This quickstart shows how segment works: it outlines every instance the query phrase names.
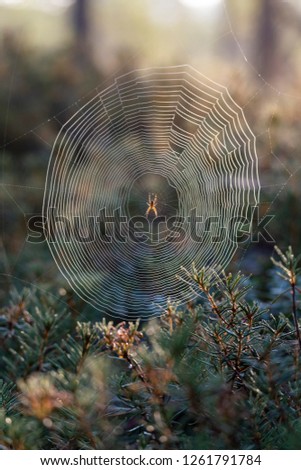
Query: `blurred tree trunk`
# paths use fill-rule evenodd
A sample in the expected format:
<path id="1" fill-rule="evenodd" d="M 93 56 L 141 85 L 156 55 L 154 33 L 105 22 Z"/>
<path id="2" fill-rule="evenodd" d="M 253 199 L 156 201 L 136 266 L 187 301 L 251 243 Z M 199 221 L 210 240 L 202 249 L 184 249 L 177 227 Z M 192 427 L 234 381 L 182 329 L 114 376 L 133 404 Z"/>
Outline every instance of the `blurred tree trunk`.
<path id="1" fill-rule="evenodd" d="M 270 79 L 277 73 L 277 55 L 278 41 L 276 19 L 277 21 L 279 1 L 277 0 L 260 0 L 259 5 L 260 5 L 259 12 L 258 28 L 257 43 L 255 49 L 255 62 L 256 68 L 266 81 Z"/>
<path id="2" fill-rule="evenodd" d="M 82 63 L 86 61 L 87 57 L 89 57 L 89 33 L 90 29 L 89 18 L 89 14 L 90 0 L 76 0 L 73 9 L 73 25 L 75 41 L 76 55 L 79 61 Z"/>

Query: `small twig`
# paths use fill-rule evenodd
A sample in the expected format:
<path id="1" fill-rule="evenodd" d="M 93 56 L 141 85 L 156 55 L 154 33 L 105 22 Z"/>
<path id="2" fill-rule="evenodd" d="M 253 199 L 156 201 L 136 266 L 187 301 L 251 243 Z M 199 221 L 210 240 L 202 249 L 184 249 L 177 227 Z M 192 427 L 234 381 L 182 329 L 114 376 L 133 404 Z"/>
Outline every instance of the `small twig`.
<path id="1" fill-rule="evenodd" d="M 300 351 L 301 351 L 301 338 L 297 314 L 297 310 L 296 291 L 301 292 L 296 285 L 297 283 L 297 277 L 300 272 L 300 268 L 298 268 L 298 265 L 300 258 L 295 258 L 292 250 L 291 245 L 288 249 L 285 254 L 275 245 L 275 250 L 282 261 L 277 261 L 272 257 L 271 259 L 274 265 L 280 269 L 279 275 L 283 278 L 289 282 L 291 288 L 292 304 L 292 308 L 293 320 Z"/>
<path id="2" fill-rule="evenodd" d="M 296 331 L 296 335 L 298 340 L 300 350 L 301 352 L 301 338 L 300 331 L 298 323 L 297 313 L 296 298 L 296 286 L 293 278 L 291 282 L 292 292 L 292 307 L 294 322 Z"/>

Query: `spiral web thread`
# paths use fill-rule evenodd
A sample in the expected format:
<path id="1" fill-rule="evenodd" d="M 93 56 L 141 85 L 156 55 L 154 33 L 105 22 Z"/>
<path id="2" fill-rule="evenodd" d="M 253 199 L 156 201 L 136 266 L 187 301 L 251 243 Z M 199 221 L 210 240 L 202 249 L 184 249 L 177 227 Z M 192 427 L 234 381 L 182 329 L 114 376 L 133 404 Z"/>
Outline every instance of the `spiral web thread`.
<path id="1" fill-rule="evenodd" d="M 47 174 L 43 211 L 46 218 L 48 243 L 56 264 L 76 293 L 102 313 L 129 319 L 139 317 L 145 318 L 159 314 L 158 304 L 165 304 L 168 298 L 182 302 L 192 298 L 191 289 L 178 278 L 181 265 L 189 271 L 193 262 L 199 267 L 210 266 L 216 269 L 225 268 L 235 253 L 237 245 L 232 233 L 234 229 L 230 221 L 237 217 L 248 217 L 251 208 L 259 202 L 259 182 L 255 138 L 246 121 L 242 110 L 231 98 L 226 88 L 212 82 L 189 66 L 135 70 L 116 79 L 114 84 L 100 93 L 78 111 L 61 129 L 53 148 Z M 111 241 L 104 241 L 98 234 L 97 218 L 103 208 L 110 217 L 117 208 L 128 220 L 134 216 L 145 216 L 149 201 L 157 196 L 156 208 L 159 216 L 174 217 L 183 222 L 184 235 L 170 240 L 166 223 L 161 224 L 157 237 L 138 242 L 127 235 L 135 230 L 127 224 L 121 224 L 121 234 L 127 240 L 116 238 L 113 225 L 106 225 Z M 191 210 L 203 218 L 196 228 L 199 238 L 191 237 Z M 91 236 L 85 241 L 73 236 L 65 238 L 68 232 Z M 226 236 L 219 238 L 222 226 L 226 229 Z M 209 231 L 205 221 L 212 220 Z M 55 233 L 55 240 L 50 239 L 49 233 Z M 152 210 L 149 219 L 155 218 Z"/>

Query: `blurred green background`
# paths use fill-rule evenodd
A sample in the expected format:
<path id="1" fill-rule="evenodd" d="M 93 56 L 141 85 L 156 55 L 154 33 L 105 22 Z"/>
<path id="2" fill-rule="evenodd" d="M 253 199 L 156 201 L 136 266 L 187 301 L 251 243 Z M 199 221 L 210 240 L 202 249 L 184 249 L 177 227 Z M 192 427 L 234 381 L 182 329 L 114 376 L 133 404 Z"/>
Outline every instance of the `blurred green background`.
<path id="1" fill-rule="evenodd" d="M 174 65 L 188 63 L 209 78 L 228 88 L 233 98 L 244 110 L 248 123 L 256 136 L 262 190 L 260 215 L 271 214 L 275 216 L 269 227 L 276 243 L 283 247 L 290 243 L 297 252 L 301 247 L 300 187 L 301 149 L 301 4 L 298 0 L 25 0 L 0 0 L 0 81 L 1 227 L 0 302 L 4 303 L 12 286 L 34 285 L 41 289 L 50 289 L 69 303 L 76 302 L 51 257 L 46 243 L 31 245 L 26 242 L 26 221 L 30 215 L 40 213 L 41 209 L 47 165 L 54 140 L 63 123 L 99 91 L 110 85 L 115 77 L 135 68 Z M 233 268 L 257 274 L 260 292 L 265 296 L 268 289 L 266 275 L 270 273 L 269 258 L 274 246 L 261 239 L 259 243 L 241 245 L 233 262 Z"/>

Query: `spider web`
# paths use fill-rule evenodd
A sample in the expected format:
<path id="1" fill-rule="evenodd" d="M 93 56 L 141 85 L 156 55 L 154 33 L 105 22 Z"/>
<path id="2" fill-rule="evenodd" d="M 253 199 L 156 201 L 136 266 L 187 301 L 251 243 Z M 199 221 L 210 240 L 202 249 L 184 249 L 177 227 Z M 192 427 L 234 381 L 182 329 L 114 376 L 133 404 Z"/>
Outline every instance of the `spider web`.
<path id="1" fill-rule="evenodd" d="M 56 140 L 48 169 L 44 202 L 44 215 L 48 222 L 47 232 L 56 235 L 55 240 L 48 237 L 49 246 L 58 267 L 79 296 L 99 310 L 117 316 L 145 318 L 158 313 L 158 303 L 166 303 L 168 298 L 181 302 L 191 298 L 191 289 L 178 278 L 179 265 L 188 270 L 194 261 L 197 266 L 226 267 L 238 247 L 231 221 L 248 216 L 249 208 L 259 203 L 259 184 L 255 138 L 246 121 L 241 108 L 236 105 L 225 88 L 211 81 L 188 66 L 173 67 L 141 70 L 128 73 L 115 80 L 114 84 L 96 96 L 64 125 Z M 175 217 L 175 224 L 182 220 L 185 236 L 166 237 L 168 223 L 164 221 L 163 228 L 154 240 L 150 235 L 148 243 L 127 236 L 124 225 L 122 236 L 104 240 L 93 231 L 93 236 L 81 241 L 78 236 L 80 230 L 91 233 L 89 222 L 97 220 L 103 208 L 111 218 L 117 209 L 128 220 L 145 212 L 140 203 L 146 204 L 149 194 L 156 194 L 156 207 L 160 216 Z M 189 227 L 193 213 L 202 220 L 198 238 L 192 236 Z M 68 231 L 74 235 L 66 237 L 66 227 L 57 228 L 57 217 L 68 222 Z M 159 202 L 173 199 L 174 205 Z M 54 208 L 58 217 L 50 216 Z"/>

